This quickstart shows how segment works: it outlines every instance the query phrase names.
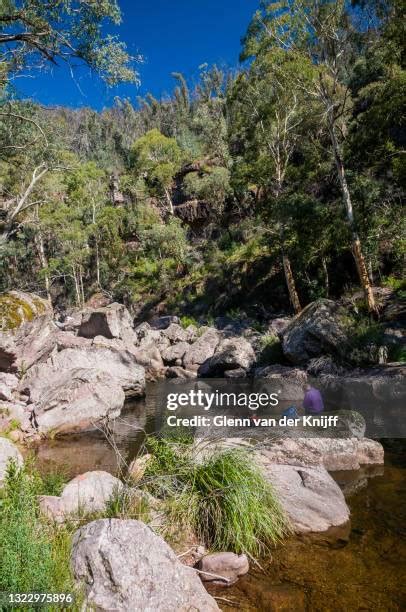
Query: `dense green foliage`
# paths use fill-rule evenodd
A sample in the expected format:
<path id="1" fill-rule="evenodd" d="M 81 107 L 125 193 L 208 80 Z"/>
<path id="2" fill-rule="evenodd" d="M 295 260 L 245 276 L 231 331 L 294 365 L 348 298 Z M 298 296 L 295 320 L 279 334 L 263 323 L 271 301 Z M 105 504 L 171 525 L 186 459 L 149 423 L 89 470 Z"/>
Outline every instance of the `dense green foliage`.
<path id="1" fill-rule="evenodd" d="M 5 484 L 0 493 L 0 591 L 23 592 L 67 593 L 76 591 L 70 568 L 70 535 L 67 529 L 54 527 L 41 519 L 38 506 L 37 495 L 47 493 L 55 493 L 55 489 L 47 486 L 35 470 L 30 467 L 19 469 L 12 462 L 9 466 Z"/>
<path id="2" fill-rule="evenodd" d="M 184 528 L 191 527 L 201 541 L 214 550 L 231 550 L 238 553 L 247 552 L 257 556 L 272 544 L 280 540 L 288 531 L 287 522 L 277 501 L 271 486 L 251 460 L 248 453 L 238 450 L 219 452 L 207 457 L 195 458 L 198 449 L 181 440 L 149 438 L 147 446 L 152 455 L 141 485 L 164 500 L 169 517 L 168 526 L 181 524 Z"/>
<path id="3" fill-rule="evenodd" d="M 400 278 L 404 262 L 404 217 L 402 209 L 405 180 L 405 78 L 402 3 L 395 0 L 371 2 L 312 2 L 297 0 L 293 2 L 263 2 L 247 31 L 243 47 L 243 58 L 250 58 L 236 75 L 202 65 L 199 83 L 192 89 L 181 74 L 173 73 L 176 84 L 172 97 L 159 100 L 150 95 L 134 104 L 118 98 L 114 106 L 99 113 L 88 109 L 45 109 L 29 102 L 15 102 L 6 88 L 0 118 L 0 250 L 0 289 L 19 288 L 49 295 L 58 307 L 81 303 L 98 290 L 133 307 L 137 314 L 158 303 L 196 317 L 237 308 L 260 312 L 287 309 L 297 293 L 301 306 L 320 296 L 338 297 L 361 282 L 351 251 L 357 236 L 371 284 L 381 284 L 387 277 Z M 114 2 L 105 2 L 103 15 L 88 15 L 91 21 L 117 17 Z M 343 176 L 351 201 L 350 217 L 343 186 Z"/>

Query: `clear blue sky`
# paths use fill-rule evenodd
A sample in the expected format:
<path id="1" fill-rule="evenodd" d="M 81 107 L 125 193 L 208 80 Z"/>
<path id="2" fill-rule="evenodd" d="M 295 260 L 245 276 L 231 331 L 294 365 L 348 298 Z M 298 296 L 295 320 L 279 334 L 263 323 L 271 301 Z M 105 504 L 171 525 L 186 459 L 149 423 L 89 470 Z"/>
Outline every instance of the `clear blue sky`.
<path id="1" fill-rule="evenodd" d="M 125 96 L 135 99 L 137 95 L 143 95 L 149 91 L 158 97 L 172 90 L 173 80 L 170 75 L 174 71 L 182 72 L 188 77 L 195 78 L 198 74 L 198 66 L 204 62 L 233 67 L 237 66 L 240 49 L 240 40 L 246 30 L 251 17 L 258 7 L 259 0 L 119 0 L 123 15 L 123 22 L 117 32 L 126 43 L 131 54 L 142 53 L 146 63 L 139 65 L 141 87 L 125 86 L 108 89 L 86 69 L 79 69 L 73 81 L 66 67 L 53 68 L 46 74 L 35 74 L 35 78 L 20 78 L 16 83 L 21 95 L 28 96 L 46 105 L 90 106 L 98 109 L 110 105 L 116 95 Z"/>

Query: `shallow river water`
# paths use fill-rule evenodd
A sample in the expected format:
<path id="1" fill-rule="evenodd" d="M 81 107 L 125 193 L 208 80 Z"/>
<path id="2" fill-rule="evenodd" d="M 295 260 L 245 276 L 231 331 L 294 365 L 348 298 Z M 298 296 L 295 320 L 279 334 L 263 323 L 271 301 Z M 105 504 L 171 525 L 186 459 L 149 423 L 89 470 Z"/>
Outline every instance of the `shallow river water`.
<path id="1" fill-rule="evenodd" d="M 406 445 L 402 443 L 385 444 L 385 466 L 376 470 L 332 474 L 346 493 L 351 512 L 351 525 L 348 540 L 337 540 L 335 533 L 316 538 L 304 538 L 292 537 L 276 548 L 268 558 L 261 560 L 261 569 L 252 562 L 250 574 L 230 588 L 214 588 L 210 591 L 217 599 L 222 610 L 297 612 L 347 612 L 369 610 L 386 612 L 406 610 Z M 36 452 L 40 468 L 45 471 L 63 468 L 69 478 L 92 469 L 98 469 L 116 473 L 120 456 L 127 465 L 137 453 L 147 432 L 154 432 L 154 398 L 158 388 L 154 385 L 147 390 L 147 400 L 129 405 L 114 425 L 114 445 L 101 431 L 54 440 L 41 445 Z"/>

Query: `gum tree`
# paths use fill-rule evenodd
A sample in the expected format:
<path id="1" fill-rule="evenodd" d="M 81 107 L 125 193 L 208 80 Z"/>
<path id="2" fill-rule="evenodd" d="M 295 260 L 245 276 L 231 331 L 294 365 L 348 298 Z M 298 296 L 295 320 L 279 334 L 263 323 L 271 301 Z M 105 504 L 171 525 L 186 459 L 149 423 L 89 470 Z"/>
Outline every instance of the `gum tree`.
<path id="1" fill-rule="evenodd" d="M 350 117 L 351 104 L 350 85 L 358 36 L 349 4 L 346 0 L 274 0 L 262 2 L 249 27 L 244 43 L 243 58 L 259 57 L 271 49 L 278 49 L 285 53 L 296 54 L 298 58 L 306 59 L 311 67 L 313 76 L 310 83 L 298 72 L 294 79 L 295 86 L 320 105 L 321 109 L 320 115 L 329 137 L 348 225 L 351 233 L 352 251 L 367 305 L 370 312 L 376 311 L 376 306 L 355 217 L 352 197 L 348 181 L 348 170 L 345 163 L 344 148 Z"/>

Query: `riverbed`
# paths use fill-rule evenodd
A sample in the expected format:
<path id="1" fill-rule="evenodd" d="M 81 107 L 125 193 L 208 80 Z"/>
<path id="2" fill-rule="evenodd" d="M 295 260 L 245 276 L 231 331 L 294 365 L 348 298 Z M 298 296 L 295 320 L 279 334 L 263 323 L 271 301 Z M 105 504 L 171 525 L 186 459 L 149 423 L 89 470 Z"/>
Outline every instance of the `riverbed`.
<path id="1" fill-rule="evenodd" d="M 406 610 L 406 444 L 399 443 L 388 444 L 383 441 L 386 447 L 384 468 L 332 474 L 346 493 L 351 512 L 351 525 L 346 538 L 333 533 L 317 537 L 292 537 L 269 553 L 265 559 L 260 560 L 261 568 L 251 562 L 251 572 L 230 588 L 213 588 L 209 591 L 217 597 L 219 606 L 224 610 L 296 612 L 305 611 L 318 612 L 348 612 L 366 610 L 388 612 Z M 36 449 L 37 461 L 42 471 L 63 470 L 69 478 L 89 470 L 104 470 L 115 473 L 136 456 L 142 446 L 146 433 L 154 432 L 155 424 L 154 407 L 157 387 L 152 384 L 147 391 L 147 400 L 127 405 L 126 409 L 107 431 L 99 431 L 48 441 Z"/>

